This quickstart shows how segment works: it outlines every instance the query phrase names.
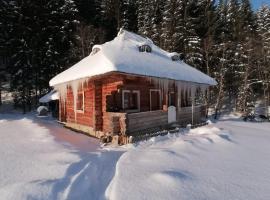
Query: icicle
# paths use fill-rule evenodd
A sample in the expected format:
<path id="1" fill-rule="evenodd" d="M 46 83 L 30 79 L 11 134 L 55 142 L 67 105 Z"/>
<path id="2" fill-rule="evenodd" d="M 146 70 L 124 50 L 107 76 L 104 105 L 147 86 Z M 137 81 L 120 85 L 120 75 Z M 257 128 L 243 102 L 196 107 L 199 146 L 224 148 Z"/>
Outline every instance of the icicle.
<path id="1" fill-rule="evenodd" d="M 201 92 L 204 97 L 209 86 L 207 85 L 200 85 Z"/>
<path id="2" fill-rule="evenodd" d="M 83 78 L 85 79 L 80 79 L 72 81 L 70 84 L 72 90 L 73 96 L 74 107 L 73 111 L 74 109 L 75 122 L 77 122 L 77 100 L 78 92 L 80 88 L 83 89 L 84 85 L 84 83 L 89 81 L 89 78 Z"/>
<path id="3" fill-rule="evenodd" d="M 182 107 L 181 106 L 181 99 L 182 93 L 181 95 L 182 89 L 182 83 L 179 81 L 175 82 L 177 83 L 177 93 L 178 97 L 177 95 L 178 101 L 178 108 Z"/>
<path id="4" fill-rule="evenodd" d="M 190 86 L 191 98 L 193 102 L 195 100 L 195 96 L 197 88 L 195 84 L 193 84 Z"/>
<path id="5" fill-rule="evenodd" d="M 83 88 L 85 83 L 86 83 L 88 87 L 89 78 L 85 78 L 83 79 L 75 80 L 69 83 L 66 83 L 54 86 L 54 87 L 59 93 L 61 101 L 63 101 L 64 105 L 64 112 L 65 110 L 65 104 L 67 96 L 67 91 L 69 86 L 71 88 L 73 95 L 74 109 L 75 123 L 77 120 L 77 113 L 76 115 L 77 107 L 77 97 L 78 91 L 80 88 L 81 87 Z"/>
<path id="6" fill-rule="evenodd" d="M 186 107 L 186 100 L 187 96 L 186 91 L 186 83 L 183 83 L 183 94 L 184 104 Z"/>
<path id="7" fill-rule="evenodd" d="M 59 109 L 60 109 L 60 112 L 62 112 L 61 107 L 63 106 L 64 112 L 65 113 L 66 108 L 65 103 L 66 105 L 67 90 L 67 85 L 65 84 L 62 84 L 54 86 L 54 88 L 59 94 L 60 99 L 61 103 L 60 107 L 61 106 Z M 62 104 L 63 102 L 63 105 Z"/>

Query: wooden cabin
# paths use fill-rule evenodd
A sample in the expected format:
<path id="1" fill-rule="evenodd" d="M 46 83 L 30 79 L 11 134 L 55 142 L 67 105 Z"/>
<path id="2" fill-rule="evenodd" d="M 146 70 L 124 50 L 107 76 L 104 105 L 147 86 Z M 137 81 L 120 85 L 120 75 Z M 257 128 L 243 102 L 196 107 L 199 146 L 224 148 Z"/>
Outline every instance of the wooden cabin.
<path id="1" fill-rule="evenodd" d="M 184 126 L 190 123 L 198 123 L 205 119 L 206 112 L 204 102 L 198 102 L 196 97 L 203 94 L 208 87 L 217 84 L 215 80 L 183 62 L 177 53 L 169 53 L 154 45 L 151 40 L 127 31 L 121 30 L 115 39 L 102 45 L 94 46 L 91 54 L 70 68 L 53 78 L 49 83 L 60 93 L 59 110 L 59 119 L 69 127 L 89 134 L 99 138 L 105 135 L 128 137 L 143 133 L 147 133 L 151 130 L 160 130 L 165 128 L 174 123 Z"/>

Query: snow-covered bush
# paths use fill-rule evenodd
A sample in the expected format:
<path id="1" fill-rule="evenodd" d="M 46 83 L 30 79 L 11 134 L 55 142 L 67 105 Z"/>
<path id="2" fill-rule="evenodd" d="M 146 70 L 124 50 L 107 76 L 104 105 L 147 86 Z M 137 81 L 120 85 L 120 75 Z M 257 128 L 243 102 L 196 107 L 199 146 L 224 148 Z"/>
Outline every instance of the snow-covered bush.
<path id="1" fill-rule="evenodd" d="M 48 108 L 45 106 L 40 106 L 37 108 L 38 116 L 46 116 L 48 113 Z"/>

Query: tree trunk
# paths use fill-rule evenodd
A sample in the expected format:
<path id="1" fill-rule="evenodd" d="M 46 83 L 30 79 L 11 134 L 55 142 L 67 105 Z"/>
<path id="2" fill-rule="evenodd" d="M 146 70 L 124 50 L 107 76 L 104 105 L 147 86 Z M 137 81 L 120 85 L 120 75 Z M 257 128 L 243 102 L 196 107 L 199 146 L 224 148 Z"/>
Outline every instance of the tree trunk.
<path id="1" fill-rule="evenodd" d="M 224 82 L 225 72 L 227 71 L 223 70 L 226 68 L 224 67 L 225 63 L 224 61 L 226 58 L 225 54 L 226 50 L 226 46 L 223 47 L 222 56 L 222 61 L 219 74 L 220 74 L 219 83 L 219 87 L 217 99 L 215 107 L 215 114 L 214 118 L 217 119 L 218 113 L 220 111 L 222 99 L 224 95 Z"/>
<path id="2" fill-rule="evenodd" d="M 219 83 L 219 88 L 217 100 L 215 107 L 215 114 L 214 119 L 217 119 L 218 113 L 220 109 L 221 105 L 221 100 L 223 97 L 224 81 L 224 77 L 223 73 L 221 73 Z"/>

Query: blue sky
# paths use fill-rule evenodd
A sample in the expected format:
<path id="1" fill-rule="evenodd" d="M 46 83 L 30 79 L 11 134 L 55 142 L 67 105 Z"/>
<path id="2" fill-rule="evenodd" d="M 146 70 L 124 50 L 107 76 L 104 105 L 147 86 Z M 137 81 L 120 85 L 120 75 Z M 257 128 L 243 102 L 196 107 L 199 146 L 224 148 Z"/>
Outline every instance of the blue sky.
<path id="1" fill-rule="evenodd" d="M 270 6 L 270 0 L 251 0 L 252 5 L 255 11 L 256 10 L 263 4 L 266 4 Z"/>

